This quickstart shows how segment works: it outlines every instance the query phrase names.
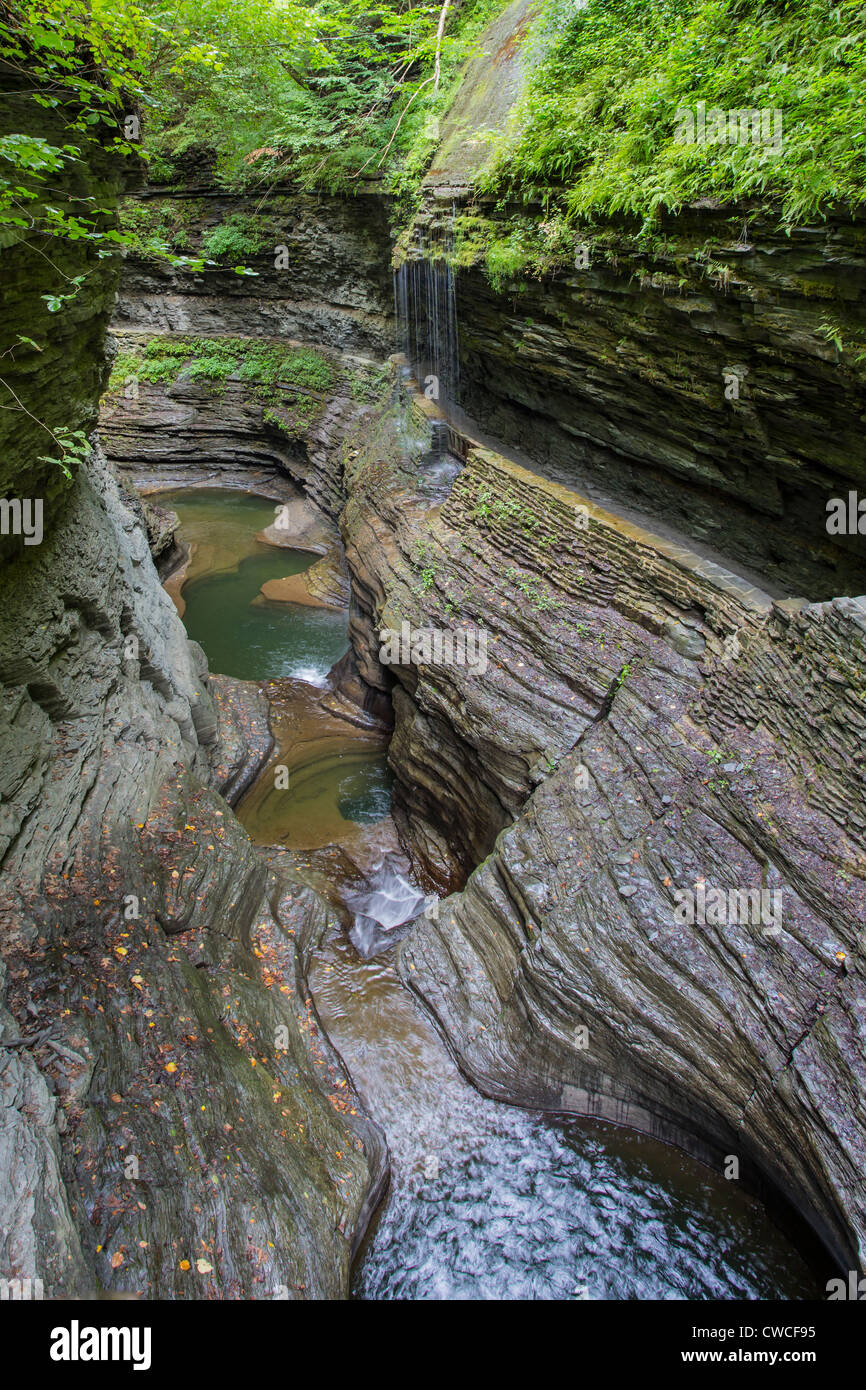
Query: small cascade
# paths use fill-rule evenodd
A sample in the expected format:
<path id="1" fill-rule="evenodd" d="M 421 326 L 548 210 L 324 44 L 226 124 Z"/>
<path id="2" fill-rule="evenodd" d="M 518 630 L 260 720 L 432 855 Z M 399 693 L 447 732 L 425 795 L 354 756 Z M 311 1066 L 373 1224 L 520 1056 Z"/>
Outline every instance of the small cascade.
<path id="1" fill-rule="evenodd" d="M 450 439 L 451 433 L 449 425 L 445 418 L 431 420 L 431 450 L 439 457 L 450 449 Z"/>
<path id="2" fill-rule="evenodd" d="M 459 345 L 455 279 L 452 261 L 454 242 L 454 206 L 446 219 L 416 229 L 405 260 L 394 273 L 394 300 L 397 329 L 397 349 L 404 354 L 425 394 L 444 409 L 459 402 Z M 447 448 L 447 440 L 443 438 L 438 447 Z"/>
<path id="3" fill-rule="evenodd" d="M 386 853 L 367 875 L 367 883 L 358 890 L 345 892 L 344 899 L 353 914 L 353 922 L 349 934 L 351 942 L 362 959 L 367 960 L 389 947 L 400 934 L 397 929 L 410 923 L 436 900 L 433 896 L 424 894 L 411 880 L 402 862 L 396 857 Z"/>

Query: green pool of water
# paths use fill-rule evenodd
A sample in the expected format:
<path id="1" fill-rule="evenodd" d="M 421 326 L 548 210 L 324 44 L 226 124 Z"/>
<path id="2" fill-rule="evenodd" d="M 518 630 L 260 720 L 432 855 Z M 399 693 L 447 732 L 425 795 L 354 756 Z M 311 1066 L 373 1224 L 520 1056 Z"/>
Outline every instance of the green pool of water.
<path id="1" fill-rule="evenodd" d="M 340 841 L 350 824 L 362 825 L 375 824 L 391 813 L 391 776 L 384 751 L 356 749 L 348 739 L 345 746 L 316 756 L 306 765 L 292 768 L 289 790 L 279 789 L 266 774 L 251 791 L 238 809 L 240 819 L 256 842 L 264 844 L 282 844 L 292 849 L 309 848 Z"/>
<path id="2" fill-rule="evenodd" d="M 274 521 L 274 502 L 226 490 L 188 490 L 160 496 L 159 503 L 176 511 L 181 521 L 181 538 L 196 545 L 190 577 L 181 590 L 186 606 L 184 621 L 188 634 L 204 648 L 211 672 L 249 680 L 290 677 L 321 685 L 330 667 L 347 651 L 347 612 L 264 601 L 259 590 L 266 581 L 300 573 L 318 558 L 309 552 L 274 547 L 255 540 L 255 533 Z"/>
<path id="3" fill-rule="evenodd" d="M 373 755 L 341 778 L 337 790 L 337 807 L 341 815 L 348 821 L 360 824 L 375 823 L 390 813 L 393 779 L 383 755 Z"/>

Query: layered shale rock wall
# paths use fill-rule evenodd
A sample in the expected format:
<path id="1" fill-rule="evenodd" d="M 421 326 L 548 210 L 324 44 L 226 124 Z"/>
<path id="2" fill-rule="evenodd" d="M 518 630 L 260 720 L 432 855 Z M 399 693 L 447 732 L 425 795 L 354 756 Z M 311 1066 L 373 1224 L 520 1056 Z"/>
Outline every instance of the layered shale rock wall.
<path id="1" fill-rule="evenodd" d="M 142 354 L 161 345 L 189 344 L 188 358 L 195 358 L 197 340 L 186 335 L 118 334 L 115 361 L 127 364 L 115 370 L 118 386 L 104 395 L 100 417 L 100 435 L 110 460 L 121 477 L 141 491 L 200 483 L 254 487 L 264 478 L 288 478 L 327 518 L 336 519 L 343 504 L 343 450 L 346 434 L 380 388 L 375 365 L 366 360 L 347 359 L 332 351 L 320 356 L 330 369 L 330 384 L 318 389 L 283 381 L 273 382 L 265 391 L 237 375 L 219 383 L 186 378 L 181 359 L 176 380 L 166 383 L 136 377 L 136 363 L 147 364 Z M 285 340 L 227 334 L 213 341 L 232 345 L 242 363 L 245 349 L 267 347 L 285 351 Z"/>
<path id="2" fill-rule="evenodd" d="M 446 898 L 436 920 L 421 919 L 400 948 L 402 976 L 435 1013 L 471 1078 L 486 1092 L 511 1101 L 630 1122 L 695 1149 L 716 1165 L 737 1154 L 745 1177 L 786 1194 L 842 1263 L 863 1259 L 864 1011 L 862 934 L 865 911 L 862 740 L 866 606 L 848 599 L 818 605 L 778 602 L 701 558 L 601 511 L 585 499 L 474 446 L 444 505 L 424 496 L 424 482 L 373 441 L 354 467 L 344 526 L 358 609 L 354 629 L 362 671 L 394 689 L 396 812 L 421 870 L 445 889 L 480 860 L 463 891 Z M 379 663 L 379 632 L 410 623 L 487 632 L 487 670 L 427 662 Z M 765 931 L 762 921 L 678 922 L 678 891 L 696 894 L 700 887 L 775 893 L 779 931 Z"/>
<path id="3" fill-rule="evenodd" d="M 26 413 L 4 411 L 0 494 L 44 500 L 44 538 L 36 546 L 5 538 L 0 619 L 0 1091 L 0 1275 L 41 1278 L 47 1295 L 132 1291 L 155 1297 L 312 1297 L 344 1294 L 351 1253 L 387 1170 L 384 1141 L 353 1105 L 348 1081 L 319 1029 L 300 963 L 306 942 L 325 924 L 321 900 L 266 867 L 218 791 L 238 792 L 270 749 L 264 704 L 255 690 L 233 682 L 209 683 L 202 652 L 189 641 L 153 566 L 141 506 L 122 491 L 96 445 L 68 482 L 47 455 L 45 427 L 91 430 L 105 377 L 104 334 L 115 286 L 106 262 L 79 242 L 61 249 L 64 274 L 89 276 L 71 308 L 52 317 L 43 308 L 44 262 L 22 246 L 4 251 L 4 326 L 39 343 L 8 354 L 2 376 Z M 78 171 L 75 193 L 117 198 L 122 176 L 106 162 L 90 186 Z M 25 106 L 14 125 L 45 134 Z"/>
<path id="4" fill-rule="evenodd" d="M 380 197 L 362 195 L 350 200 L 284 190 L 265 197 L 231 198 L 205 186 L 182 193 L 151 190 L 126 215 L 174 235 L 191 254 L 207 256 L 208 238 L 225 227 L 236 228 L 245 246 L 234 254 L 252 274 L 242 276 L 210 264 L 201 274 L 183 271 L 133 253 L 126 260 L 112 323 L 112 350 L 122 366 L 116 388 L 106 396 L 99 421 L 109 459 L 138 487 L 147 489 L 173 481 L 236 481 L 246 473 L 273 473 L 290 477 L 316 506 L 334 519 L 342 506 L 342 445 L 346 429 L 377 390 L 375 367 L 392 349 L 393 326 L 387 207 Z M 333 365 L 333 381 L 319 390 L 287 379 L 272 381 L 266 390 L 237 374 L 222 382 L 188 378 L 182 370 L 173 382 L 137 378 L 130 360 L 161 344 L 190 343 L 190 359 L 213 341 L 234 344 L 242 361 L 245 348 L 313 348 Z"/>
<path id="5" fill-rule="evenodd" d="M 863 828 L 864 617 L 862 556 L 855 538 L 828 538 L 825 501 L 863 480 L 857 375 L 820 330 L 825 314 L 861 312 L 858 228 L 833 226 L 786 240 L 697 209 L 652 246 L 609 228 L 587 273 L 561 266 L 544 279 L 496 296 L 473 261 L 458 274 L 464 401 L 477 421 L 508 444 L 510 460 L 464 422 L 456 482 L 425 461 L 431 412 L 418 400 L 341 424 L 339 481 L 312 460 L 303 482 L 338 512 L 352 578 L 351 658 L 341 673 L 347 695 L 394 714 L 395 815 L 421 878 L 447 895 L 437 920 L 420 920 L 401 949 L 404 978 L 437 1016 L 467 1072 L 483 1090 L 515 1102 L 632 1122 L 696 1150 L 715 1166 L 737 1155 L 744 1179 L 786 1194 L 841 1263 L 863 1262 L 864 1022 L 861 938 L 866 906 Z M 135 464 L 210 418 L 213 432 L 228 427 L 239 456 L 253 445 L 230 381 L 219 406 L 199 387 L 177 385 L 137 417 L 124 404 L 108 422 L 113 450 Z M 247 296 L 252 314 L 271 313 L 272 288 L 239 280 L 222 308 L 191 284 L 160 298 L 147 332 L 238 332 L 231 298 Z M 408 626 L 487 634 L 485 667 L 383 658 L 381 631 Z M 779 931 L 752 920 L 679 921 L 679 895 L 704 889 L 773 893 Z M 136 268 L 119 327 L 140 332 L 148 306 Z M 734 273 L 706 269 L 713 244 L 728 251 Z M 724 399 L 724 369 L 738 373 L 740 399 Z"/>
<path id="6" fill-rule="evenodd" d="M 596 499 L 631 506 L 761 575 L 776 592 L 815 600 L 866 592 L 866 556 L 862 535 L 828 536 L 826 502 L 854 490 L 866 494 L 866 373 L 866 218 L 840 206 L 809 225 L 786 227 L 775 210 L 753 203 L 723 207 L 709 196 L 645 224 L 626 218 L 567 222 L 557 212 L 557 189 L 544 204 L 494 202 L 472 189 L 498 152 L 490 131 L 519 132 L 525 77 L 543 52 L 545 37 L 526 0 L 517 0 L 486 28 L 466 66 L 456 99 L 442 121 L 442 139 L 423 181 L 419 212 L 400 249 L 412 258 L 446 246 L 459 272 L 455 289 L 461 342 L 460 403 L 495 441 L 524 453 L 529 466 Z"/>
<path id="7" fill-rule="evenodd" d="M 777 591 L 817 599 L 866 591 L 866 555 L 862 536 L 828 536 L 826 502 L 866 491 L 866 448 L 863 431 L 866 391 L 861 345 L 866 341 L 866 223 L 842 217 L 784 234 L 767 217 L 694 208 L 664 221 L 653 235 L 638 236 L 625 227 L 575 228 L 569 242 L 584 247 L 590 264 L 581 270 L 561 258 L 546 275 L 516 279 L 494 291 L 477 261 L 457 276 L 457 306 L 461 338 L 461 403 L 489 434 L 520 451 L 547 476 L 602 500 L 607 496 L 672 526 L 763 576 Z"/>
<path id="8" fill-rule="evenodd" d="M 148 226 L 162 215 L 181 237 L 184 252 L 207 255 L 207 235 L 226 225 L 239 227 L 240 243 L 232 258 L 220 254 L 222 265 L 240 262 L 256 275 L 246 277 L 212 265 L 195 274 L 169 268 L 145 257 L 132 255 L 126 262 L 113 325 L 120 331 L 209 335 L 223 333 L 302 340 L 365 356 L 381 356 L 391 349 L 392 286 L 386 247 L 390 246 L 386 205 L 380 196 L 366 195 L 348 199 L 286 189 L 266 196 L 230 197 L 208 186 L 179 192 L 150 189 L 141 202 L 141 216 Z"/>

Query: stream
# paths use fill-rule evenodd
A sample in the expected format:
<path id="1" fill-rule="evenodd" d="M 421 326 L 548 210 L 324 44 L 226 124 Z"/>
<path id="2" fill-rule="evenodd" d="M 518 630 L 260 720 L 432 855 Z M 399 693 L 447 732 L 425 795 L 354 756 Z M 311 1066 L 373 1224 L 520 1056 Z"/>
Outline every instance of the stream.
<path id="1" fill-rule="evenodd" d="M 189 489 L 159 496 L 180 515 L 180 536 L 193 550 L 182 583 L 168 581 L 190 635 L 204 647 L 211 671 L 258 681 L 269 695 L 276 748 L 269 763 L 236 809 L 254 842 L 297 852 L 312 884 L 342 910 L 352 930 L 335 930 L 316 952 L 309 982 L 323 1025 L 340 1052 L 368 1112 L 387 1135 L 392 1161 L 391 1183 L 354 1263 L 353 1294 L 359 1299 L 797 1299 L 819 1297 L 818 1276 L 759 1203 L 683 1152 L 641 1134 L 594 1121 L 545 1116 L 486 1099 L 464 1080 L 439 1032 L 395 973 L 391 931 L 421 911 L 426 899 L 413 881 L 391 820 L 387 744 L 381 733 L 343 721 L 320 703 L 330 669 L 347 648 L 347 612 L 261 600 L 258 589 L 266 580 L 300 572 L 317 558 L 309 552 L 271 547 L 255 537 L 273 518 L 273 502 L 230 490 Z M 290 768 L 292 795 L 275 792 L 272 766 L 281 761 Z"/>

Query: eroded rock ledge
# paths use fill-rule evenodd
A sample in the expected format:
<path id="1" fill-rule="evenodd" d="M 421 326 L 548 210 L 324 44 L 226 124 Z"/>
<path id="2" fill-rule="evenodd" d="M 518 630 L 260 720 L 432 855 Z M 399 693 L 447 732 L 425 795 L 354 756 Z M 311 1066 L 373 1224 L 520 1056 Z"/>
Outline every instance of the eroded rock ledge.
<path id="1" fill-rule="evenodd" d="M 482 202 L 458 208 L 456 311 L 460 327 L 460 403 L 494 439 L 521 451 L 538 472 L 601 501 L 612 498 L 682 530 L 697 543 L 719 548 L 740 564 L 761 574 L 774 591 L 820 598 L 866 591 L 863 537 L 827 534 L 827 501 L 866 488 L 866 455 L 862 430 L 866 377 L 853 347 L 866 326 L 866 226 L 862 217 L 842 211 L 822 224 L 785 231 L 757 208 L 718 208 L 709 201 L 664 217 L 651 233 L 624 222 L 574 228 L 546 273 L 513 277 L 494 291 L 473 249 L 489 227 L 502 231 L 504 214 Z M 451 226 L 452 199 L 429 200 L 417 226 L 422 247 L 433 228 Z M 528 240 L 538 234 L 543 209 L 511 209 Z M 583 248 L 590 265 L 575 268 L 575 245 Z"/>
<path id="2" fill-rule="evenodd" d="M 866 916 L 862 751 L 866 606 L 854 600 L 774 602 L 739 579 L 588 506 L 588 528 L 575 517 L 585 499 L 476 447 L 443 504 L 425 494 L 423 474 L 410 472 L 382 430 L 355 461 L 343 523 L 357 606 L 352 630 L 361 671 L 376 686 L 394 684 L 396 815 L 421 870 L 444 889 L 469 883 L 443 903 L 437 921 L 420 920 L 400 949 L 403 977 L 435 1013 L 469 1076 L 486 1092 L 521 1104 L 607 1116 L 695 1146 L 714 1164 L 730 1153 L 789 1196 L 840 1263 L 862 1262 L 865 1215 L 863 927 Z M 379 665 L 378 631 L 410 626 L 482 627 L 488 634 L 489 663 L 483 676 L 456 665 Z M 706 885 L 778 891 L 782 932 L 767 936 L 760 926 L 677 926 L 674 893 Z"/>
<path id="3" fill-rule="evenodd" d="M 384 1137 L 363 1115 L 340 1063 L 322 1034 L 305 981 L 304 952 L 329 911 L 315 893 L 261 859 L 223 797 L 237 797 L 270 751 L 266 706 L 256 687 L 209 679 L 202 651 L 190 642 L 152 563 L 144 509 L 118 485 L 97 444 L 68 485 L 56 463 L 46 462 L 42 407 L 51 426 L 91 431 L 106 373 L 104 337 L 117 274 L 84 243 L 63 244 L 63 274 L 91 274 L 73 310 L 51 319 L 40 300 L 46 274 L 22 246 L 4 252 L 4 311 L 10 329 L 41 340 L 8 360 L 3 372 L 31 413 L 23 427 L 13 411 L 1 412 L 0 493 L 40 492 L 46 504 L 41 545 L 4 544 L 0 657 L 0 1276 L 42 1279 L 46 1296 L 93 1296 L 104 1290 L 158 1297 L 343 1297 L 351 1258 L 387 1172 Z M 118 196 L 122 176 L 106 162 L 89 183 L 75 162 L 75 195 Z"/>

